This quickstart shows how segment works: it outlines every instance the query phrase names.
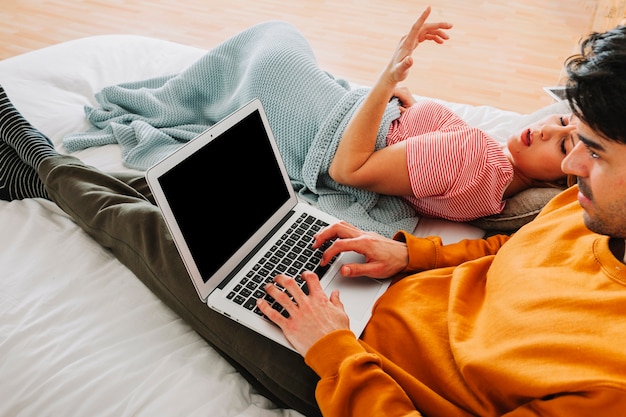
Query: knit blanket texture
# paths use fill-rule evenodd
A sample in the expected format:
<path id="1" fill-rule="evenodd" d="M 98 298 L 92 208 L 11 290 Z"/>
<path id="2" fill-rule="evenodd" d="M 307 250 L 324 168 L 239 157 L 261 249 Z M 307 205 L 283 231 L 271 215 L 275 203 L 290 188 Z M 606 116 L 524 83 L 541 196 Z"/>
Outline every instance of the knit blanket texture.
<path id="1" fill-rule="evenodd" d="M 64 146 L 69 152 L 107 144 L 120 144 L 124 165 L 134 169 L 145 170 L 254 98 L 261 100 L 293 187 L 302 198 L 324 210 L 363 229 L 391 236 L 398 230 L 413 231 L 419 220 L 415 211 L 402 197 L 382 195 L 339 184 L 328 175 L 328 169 L 347 123 L 369 90 L 363 88 L 351 89 L 349 83 L 335 78 L 320 68 L 308 43 L 294 27 L 284 22 L 272 21 L 253 26 L 218 45 L 182 72 L 162 77 L 110 86 L 96 94 L 97 107 L 85 107 L 85 113 L 93 128 L 86 132 L 71 134 L 64 138 Z M 377 148 L 384 147 L 391 122 L 399 116 L 398 101 L 392 100 L 387 108 L 378 132 Z M 232 181 L 245 194 L 246 181 Z"/>

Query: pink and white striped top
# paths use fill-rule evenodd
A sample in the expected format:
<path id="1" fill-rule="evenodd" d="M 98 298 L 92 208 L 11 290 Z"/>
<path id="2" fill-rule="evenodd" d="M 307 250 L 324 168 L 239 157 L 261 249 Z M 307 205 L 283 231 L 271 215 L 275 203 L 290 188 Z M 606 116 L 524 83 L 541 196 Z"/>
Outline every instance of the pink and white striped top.
<path id="1" fill-rule="evenodd" d="M 433 101 L 424 101 L 412 106 L 392 123 L 387 138 L 387 145 L 407 140 L 407 155 L 409 175 L 414 195 L 405 197 L 421 215 L 448 219 L 455 221 L 466 221 L 502 212 L 504 207 L 503 192 L 513 179 L 513 167 L 504 153 L 500 144 L 481 130 L 470 126 L 445 106 Z"/>

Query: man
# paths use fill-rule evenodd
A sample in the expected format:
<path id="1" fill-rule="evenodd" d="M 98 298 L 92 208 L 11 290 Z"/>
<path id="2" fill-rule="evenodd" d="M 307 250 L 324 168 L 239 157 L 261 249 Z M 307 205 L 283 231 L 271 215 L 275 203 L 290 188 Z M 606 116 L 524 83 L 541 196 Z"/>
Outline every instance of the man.
<path id="1" fill-rule="evenodd" d="M 263 301 L 258 306 L 279 325 L 304 359 L 208 309 L 197 297 L 157 207 L 147 202 L 146 184 L 117 179 L 86 166 L 75 158 L 57 155 L 45 138 L 22 118 L 0 89 L 0 159 L 14 172 L 23 172 L 26 176 L 7 175 L 7 194 L 15 181 L 35 195 L 43 191 L 101 244 L 109 248 L 155 293 L 252 380 L 279 401 L 308 415 L 344 416 L 391 415 L 468 416 L 576 416 L 621 415 L 626 408 L 626 270 L 624 259 L 626 187 L 626 124 L 622 116 L 626 110 L 626 27 L 589 38 L 583 45 L 583 56 L 570 61 L 568 92 L 576 117 L 579 140 L 562 165 L 567 173 L 577 176 L 580 184 L 558 195 L 532 223 L 511 237 L 500 236 L 443 246 L 437 237 L 421 239 L 400 231 L 393 240 L 340 223 L 318 233 L 314 245 L 339 237 L 325 253 L 323 263 L 340 251 L 354 250 L 365 255 L 368 263 L 343 266 L 344 276 L 366 275 L 376 278 L 396 277 L 396 281 L 379 300 L 372 318 L 360 340 L 349 331 L 338 293 L 325 297 L 314 274 L 304 274 L 310 289 L 309 297 L 296 288 L 291 277 L 279 276 L 275 280 L 291 293 L 293 301 L 271 284 L 266 290 L 289 311 L 289 319 L 273 312 Z M 425 21 L 424 14 L 401 42 L 391 66 L 391 73 L 402 73 L 413 63 L 410 57 Z M 32 181 L 32 169 L 41 180 Z"/>
<path id="2" fill-rule="evenodd" d="M 347 276 L 368 275 L 380 278 L 427 270 L 398 280 L 380 301 L 361 341 L 350 335 L 337 293 L 326 300 L 313 274 L 306 276 L 311 296 L 304 296 L 287 276 L 275 279 L 293 295 L 295 304 L 271 285 L 267 291 L 287 307 L 288 319 L 261 304 L 262 311 L 275 321 L 322 379 L 316 390 L 324 415 L 408 415 L 416 409 L 426 415 L 588 416 L 603 415 L 623 415 L 626 409 L 626 268 L 626 166 L 623 162 L 626 155 L 626 28 L 622 27 L 607 33 L 590 36 L 582 45 L 583 55 L 569 60 L 568 98 L 574 110 L 578 142 L 562 163 L 563 171 L 578 178 L 578 184 L 553 200 L 536 219 L 509 239 L 502 236 L 444 246 L 437 238 L 419 239 L 403 232 L 396 235 L 395 242 L 341 223 L 330 227 L 316 237 L 316 247 L 331 238 L 339 238 L 324 254 L 323 262 L 341 251 L 355 250 L 367 256 L 368 264 L 345 266 L 342 272 Z"/>

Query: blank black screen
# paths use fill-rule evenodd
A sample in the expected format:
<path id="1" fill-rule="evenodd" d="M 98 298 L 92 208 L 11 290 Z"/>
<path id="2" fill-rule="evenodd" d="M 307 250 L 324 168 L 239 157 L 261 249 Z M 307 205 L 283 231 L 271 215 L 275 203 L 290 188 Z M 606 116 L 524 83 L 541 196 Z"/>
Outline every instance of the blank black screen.
<path id="1" fill-rule="evenodd" d="M 209 279 L 260 226 L 290 197 L 259 113 L 255 111 L 233 127 L 208 143 L 182 162 L 160 177 L 159 181 L 192 255 L 205 282 Z"/>

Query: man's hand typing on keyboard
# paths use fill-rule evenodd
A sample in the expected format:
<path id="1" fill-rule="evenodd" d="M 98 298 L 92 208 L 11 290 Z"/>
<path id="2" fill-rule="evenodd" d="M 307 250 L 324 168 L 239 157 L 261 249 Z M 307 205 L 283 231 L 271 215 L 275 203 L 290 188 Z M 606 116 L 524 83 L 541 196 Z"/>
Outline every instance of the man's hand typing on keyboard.
<path id="1" fill-rule="evenodd" d="M 265 291 L 285 309 L 288 314 L 282 314 L 271 306 L 265 299 L 257 300 L 257 306 L 265 316 L 281 328 L 286 337 L 300 354 L 305 355 L 313 344 L 327 334 L 337 330 L 349 330 L 349 320 L 336 290 L 327 298 L 316 273 L 305 272 L 301 275 L 308 288 L 308 296 L 300 287 L 294 278 L 281 274 L 275 277 L 275 284 L 270 283 L 265 286 Z M 314 248 L 318 248 L 330 241 L 334 241 L 325 251 L 321 262 L 323 266 L 341 252 L 352 251 L 365 255 L 366 264 L 347 264 L 341 267 L 341 273 L 345 276 L 368 276 L 374 278 L 388 278 L 404 270 L 408 263 L 408 252 L 405 244 L 370 232 L 364 232 L 345 222 L 340 222 L 323 229 L 315 235 Z"/>
<path id="2" fill-rule="evenodd" d="M 342 276 L 367 276 L 373 278 L 389 278 L 404 270 L 409 262 L 407 247 L 405 243 L 393 240 L 372 232 L 365 232 L 345 222 L 339 222 L 323 229 L 315 235 L 315 241 L 312 248 L 322 247 L 328 241 L 335 240 L 325 251 L 321 261 L 321 266 L 325 264 L 340 252 L 354 251 L 366 257 L 366 264 L 346 264 L 341 267 Z"/>
<path id="3" fill-rule="evenodd" d="M 338 291 L 334 291 L 329 298 L 325 293 L 316 274 L 308 271 L 302 274 L 302 278 L 306 281 L 310 294 L 305 294 L 294 279 L 282 274 L 275 277 L 275 282 L 286 290 L 284 291 L 273 284 L 267 284 L 265 289 L 269 295 L 282 305 L 289 314 L 288 318 L 283 315 L 270 306 L 265 300 L 261 299 L 256 303 L 259 309 L 272 321 L 280 327 L 288 340 L 301 355 L 305 356 L 310 347 L 323 336 L 336 330 L 349 330 L 349 320 L 340 300 Z"/>

